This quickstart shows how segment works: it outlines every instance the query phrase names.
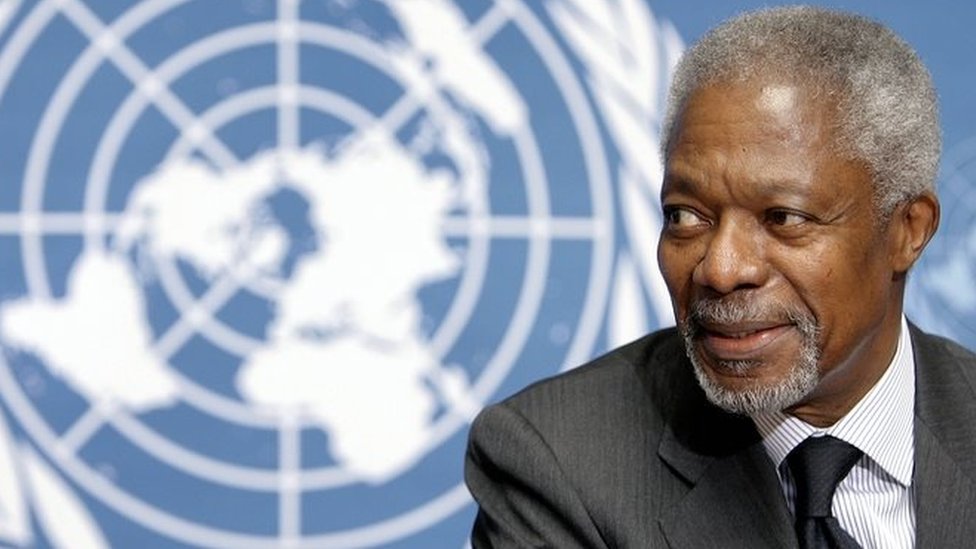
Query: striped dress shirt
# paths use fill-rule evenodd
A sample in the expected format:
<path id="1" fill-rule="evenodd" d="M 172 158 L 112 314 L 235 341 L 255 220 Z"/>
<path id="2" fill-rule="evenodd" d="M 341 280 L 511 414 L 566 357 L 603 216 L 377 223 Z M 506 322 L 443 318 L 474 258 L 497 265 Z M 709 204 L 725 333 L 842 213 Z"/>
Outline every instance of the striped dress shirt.
<path id="1" fill-rule="evenodd" d="M 914 406 L 915 384 L 914 355 L 906 321 L 903 317 L 896 351 L 891 363 L 879 381 L 851 411 L 829 428 L 817 428 L 799 419 L 780 412 L 756 415 L 753 419 L 762 437 L 765 448 L 777 468 L 781 485 L 792 513 L 794 505 L 795 485 L 785 460 L 790 451 L 808 437 L 830 435 L 852 444 L 864 453 L 846 478 L 839 484 L 832 503 L 832 510 L 843 528 L 864 548 L 913 548 L 915 544 L 914 488 L 912 482 L 914 463 Z"/>

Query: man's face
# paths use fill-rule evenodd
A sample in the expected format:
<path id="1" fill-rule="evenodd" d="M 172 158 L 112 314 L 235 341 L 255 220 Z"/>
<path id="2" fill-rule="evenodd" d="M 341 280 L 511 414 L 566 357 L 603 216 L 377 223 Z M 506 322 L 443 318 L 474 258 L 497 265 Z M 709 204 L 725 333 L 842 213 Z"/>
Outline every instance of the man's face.
<path id="1" fill-rule="evenodd" d="M 658 250 L 661 269 L 671 294 L 675 315 L 701 383 L 715 404 L 742 413 L 785 408 L 813 420 L 849 409 L 878 379 L 892 357 L 900 320 L 900 291 L 891 264 L 889 229 L 876 218 L 870 174 L 863 166 L 832 153 L 832 111 L 794 83 L 754 82 L 712 85 L 694 92 L 677 121 L 667 156 L 662 200 L 666 220 Z"/>

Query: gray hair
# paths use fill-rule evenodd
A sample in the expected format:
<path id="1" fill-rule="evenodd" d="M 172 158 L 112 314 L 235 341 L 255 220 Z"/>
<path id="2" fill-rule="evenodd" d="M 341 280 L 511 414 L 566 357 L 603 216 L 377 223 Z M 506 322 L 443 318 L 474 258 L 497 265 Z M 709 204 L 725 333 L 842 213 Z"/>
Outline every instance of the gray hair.
<path id="1" fill-rule="evenodd" d="M 755 77 L 789 75 L 836 106 L 835 141 L 836 152 L 847 158 L 865 163 L 874 181 L 876 206 L 885 219 L 899 203 L 933 189 L 937 173 L 941 145 L 936 94 L 928 71 L 913 49 L 886 27 L 861 16 L 805 6 L 762 10 L 738 16 L 713 29 L 685 53 L 676 70 L 670 91 L 667 112 L 662 129 L 664 158 L 670 148 L 675 123 L 689 97 L 697 90 L 710 84 L 724 82 L 742 82 Z"/>

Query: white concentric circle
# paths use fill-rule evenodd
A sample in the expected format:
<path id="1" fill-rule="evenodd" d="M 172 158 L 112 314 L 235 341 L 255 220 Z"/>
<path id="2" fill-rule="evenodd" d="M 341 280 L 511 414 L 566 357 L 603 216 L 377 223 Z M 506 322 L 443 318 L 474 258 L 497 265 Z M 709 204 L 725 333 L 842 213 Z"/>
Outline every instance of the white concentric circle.
<path id="1" fill-rule="evenodd" d="M 137 4 L 109 25 L 104 25 L 78 0 L 42 0 L 22 22 L 0 56 L 0 98 L 31 45 L 59 13 L 89 36 L 90 43 L 66 73 L 42 116 L 28 154 L 21 208 L 22 220 L 42 218 L 44 189 L 58 136 L 73 105 L 99 67 L 109 61 L 141 84 L 120 104 L 99 140 L 85 187 L 83 235 L 86 249 L 104 247 L 116 216 L 105 209 L 116 160 L 141 115 L 151 106 L 165 113 L 183 132 L 164 155 L 171 160 L 199 151 L 218 168 L 227 169 L 239 161 L 233 151 L 217 137 L 220 129 L 240 118 L 260 111 L 305 108 L 343 120 L 355 129 L 393 130 L 408 117 L 403 114 L 421 106 L 436 116 L 452 107 L 437 94 L 420 101 L 409 96 L 409 87 L 381 47 L 347 30 L 295 20 L 241 26 L 203 39 L 180 50 L 151 71 L 123 46 L 127 37 L 171 9 L 193 0 L 151 0 Z M 340 486 L 359 480 L 337 466 L 293 471 L 250 468 L 219 461 L 169 441 L 125 411 L 89 408 L 67 435 L 60 434 L 39 414 L 6 365 L 0 369 L 0 390 L 23 428 L 74 481 L 103 502 L 146 527 L 186 543 L 205 546 L 275 547 L 284 540 L 297 547 L 357 547 L 389 542 L 417 532 L 454 513 L 470 501 L 461 483 L 403 514 L 355 528 L 304 537 L 294 531 L 271 537 L 253 536 L 191 522 L 141 500 L 107 480 L 80 457 L 78 450 L 88 436 L 107 423 L 160 462 L 215 483 L 254 491 L 281 492 L 287 483 L 294 494 Z M 224 54 L 256 45 L 275 44 L 287 40 L 339 51 L 378 69 L 400 84 L 405 94 L 386 116 L 376 116 L 348 97 L 295 82 L 242 92 L 195 115 L 168 87 L 192 68 Z M 563 364 L 580 363 L 591 351 L 600 327 L 613 261 L 613 219 L 610 180 L 599 131 L 580 83 L 552 36 L 527 5 L 515 0 L 497 0 L 487 15 L 514 26 L 536 50 L 562 94 L 581 145 L 589 184 L 592 216 L 576 221 L 577 238 L 593 243 L 581 317 Z M 492 398 L 515 365 L 533 328 L 546 285 L 552 239 L 559 233 L 550 209 L 549 182 L 537 138 L 528 126 L 511 136 L 527 195 L 528 213 L 523 221 L 528 252 L 515 309 L 499 343 L 469 393 L 477 405 Z M 214 313 L 241 288 L 270 298 L 280 289 L 273 280 L 252 279 L 248 272 L 232 272 L 215 282 L 202 297 L 193 296 L 172 263 L 159 264 L 160 281 L 168 297 L 184 318 L 193 317 L 194 323 L 178 324 L 160 338 L 156 351 L 166 358 L 196 332 L 231 354 L 245 356 L 263 344 L 216 319 Z M 472 318 L 487 275 L 494 219 L 486 196 L 477 196 L 458 227 L 468 244 L 466 262 L 456 293 L 430 343 L 438 358 L 444 359 Z M 302 418 L 283 419 L 217 393 L 174 370 L 184 402 L 221 420 L 251 427 L 273 429 L 286 438 L 312 423 Z M 29 295 L 49 299 L 52 293 L 44 260 L 43 230 L 24 226 L 20 236 Z M 454 409 L 436 421 L 426 451 L 437 448 L 469 422 L 471 409 Z M 285 149 L 302 145 L 294 137 L 279 135 L 279 146 Z M 297 2 L 282 2 L 282 11 L 293 10 Z M 282 479 L 299 473 L 293 486 Z M 291 115 L 278 113 L 286 126 Z"/>

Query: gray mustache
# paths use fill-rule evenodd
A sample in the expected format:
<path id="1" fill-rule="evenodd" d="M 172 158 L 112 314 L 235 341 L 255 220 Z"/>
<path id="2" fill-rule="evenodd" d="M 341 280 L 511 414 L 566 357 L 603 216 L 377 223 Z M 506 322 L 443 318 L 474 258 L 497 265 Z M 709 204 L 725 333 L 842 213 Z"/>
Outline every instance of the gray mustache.
<path id="1" fill-rule="evenodd" d="M 804 334 L 816 334 L 819 328 L 816 320 L 812 313 L 806 309 L 776 301 L 728 296 L 720 299 L 700 299 L 694 303 L 689 314 L 689 329 L 694 333 L 700 332 L 702 323 L 723 324 L 732 324 L 756 321 L 772 321 L 793 324 Z"/>

